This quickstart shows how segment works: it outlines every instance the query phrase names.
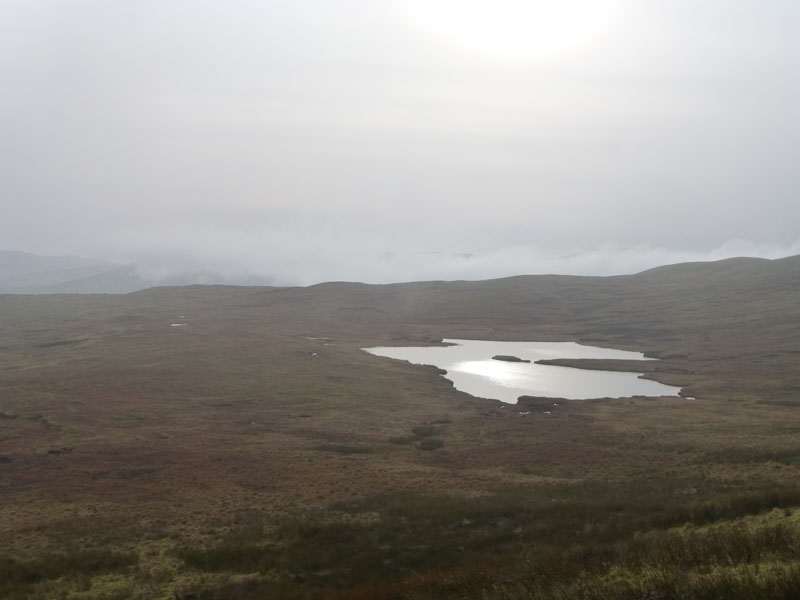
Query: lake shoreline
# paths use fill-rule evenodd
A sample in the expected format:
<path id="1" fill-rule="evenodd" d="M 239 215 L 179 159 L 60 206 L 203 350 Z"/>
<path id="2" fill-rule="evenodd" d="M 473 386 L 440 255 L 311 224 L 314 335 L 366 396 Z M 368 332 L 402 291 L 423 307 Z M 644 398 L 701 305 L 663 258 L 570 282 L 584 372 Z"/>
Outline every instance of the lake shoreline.
<path id="1" fill-rule="evenodd" d="M 443 338 L 440 346 L 415 347 L 411 346 L 362 348 L 368 353 L 421 365 L 435 365 L 456 389 L 478 398 L 494 399 L 516 406 L 520 397 L 538 397 L 581 401 L 602 398 L 655 397 L 680 397 L 681 388 L 658 381 L 651 374 L 658 372 L 659 361 L 637 352 L 592 346 L 571 342 L 504 341 L 455 339 Z M 584 373 L 577 375 L 573 368 Z"/>

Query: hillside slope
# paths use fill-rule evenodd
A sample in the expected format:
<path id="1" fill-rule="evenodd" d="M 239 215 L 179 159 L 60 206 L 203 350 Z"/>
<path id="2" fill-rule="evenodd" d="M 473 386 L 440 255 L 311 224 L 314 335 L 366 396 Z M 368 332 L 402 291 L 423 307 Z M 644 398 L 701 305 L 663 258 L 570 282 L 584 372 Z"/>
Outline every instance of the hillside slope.
<path id="1" fill-rule="evenodd" d="M 0 596 L 16 600 L 34 597 L 126 598 L 327 598 L 333 600 L 463 598 L 626 598 L 793 597 L 800 558 L 800 448 L 797 420 L 800 399 L 800 257 L 775 261 L 743 260 L 666 267 L 634 275 L 607 278 L 526 276 L 479 282 L 425 282 L 385 285 L 329 283 L 303 288 L 199 286 L 153 288 L 125 295 L 0 295 L 0 570 Z M 433 370 L 364 353 L 368 345 L 437 344 L 442 337 L 583 341 L 658 355 L 647 376 L 682 387 L 687 397 L 606 399 L 512 406 L 458 392 Z"/>

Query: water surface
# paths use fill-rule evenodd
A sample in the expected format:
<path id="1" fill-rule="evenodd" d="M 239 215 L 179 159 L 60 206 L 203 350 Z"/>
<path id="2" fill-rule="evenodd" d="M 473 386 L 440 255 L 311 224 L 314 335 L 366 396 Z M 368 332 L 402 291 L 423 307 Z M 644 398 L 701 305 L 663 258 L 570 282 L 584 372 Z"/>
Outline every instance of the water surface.
<path id="1" fill-rule="evenodd" d="M 562 358 L 649 360 L 642 353 L 588 346 L 570 342 L 516 342 L 446 339 L 444 343 L 453 345 L 441 347 L 378 347 L 364 349 L 371 354 L 408 361 L 415 364 L 433 365 L 447 371 L 445 377 L 453 382 L 455 388 L 477 397 L 497 399 L 509 403 L 516 403 L 519 396 L 525 395 L 572 399 L 642 396 L 677 396 L 680 388 L 640 378 L 638 373 L 602 371 L 534 364 L 536 360 Z M 531 361 L 530 363 L 498 361 L 491 358 L 496 355 L 508 355 Z"/>

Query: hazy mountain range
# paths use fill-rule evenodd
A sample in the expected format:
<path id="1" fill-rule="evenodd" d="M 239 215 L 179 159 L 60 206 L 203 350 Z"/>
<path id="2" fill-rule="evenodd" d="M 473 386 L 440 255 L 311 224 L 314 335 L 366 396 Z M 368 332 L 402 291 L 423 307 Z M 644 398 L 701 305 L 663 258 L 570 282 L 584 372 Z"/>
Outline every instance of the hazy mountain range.
<path id="1" fill-rule="evenodd" d="M 68 293 L 105 293 L 122 294 L 161 285 L 220 284 L 239 285 L 269 285 L 272 281 L 264 277 L 246 276 L 233 277 L 209 271 L 182 272 L 160 277 L 143 275 L 136 265 L 119 263 L 75 256 L 45 256 L 22 252 L 0 250 L 0 293 L 11 294 Z"/>
<path id="2" fill-rule="evenodd" d="M 15 251 L 0 251 L 0 294 L 102 293 L 123 294 L 158 286 L 205 285 L 238 285 L 271 286 L 276 284 L 270 278 L 251 275 L 232 276 L 208 270 L 179 272 L 161 276 L 142 274 L 138 266 L 75 256 L 45 256 Z M 641 272 L 640 277 L 668 280 L 672 273 L 683 275 L 690 273 L 697 275 L 698 282 L 706 279 L 699 272 L 710 269 L 717 274 L 721 271 L 748 269 L 758 264 L 797 265 L 800 257 L 791 257 L 787 259 L 770 261 L 766 259 L 741 259 L 703 263 L 686 263 L 659 267 Z"/>

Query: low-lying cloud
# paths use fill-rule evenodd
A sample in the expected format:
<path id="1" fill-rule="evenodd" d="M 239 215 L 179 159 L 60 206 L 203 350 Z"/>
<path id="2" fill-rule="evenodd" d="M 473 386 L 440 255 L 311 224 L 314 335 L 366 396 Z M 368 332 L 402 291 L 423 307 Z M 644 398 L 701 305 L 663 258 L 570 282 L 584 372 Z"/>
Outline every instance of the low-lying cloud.
<path id="1" fill-rule="evenodd" d="M 361 0 L 255 3 L 244 0 L 216 3 L 167 0 L 62 2 L 58 0 L 5 0 L 0 13 L 0 247 L 43 254 L 77 254 L 137 264 L 142 271 L 164 280 L 181 272 L 219 273 L 234 279 L 254 275 L 287 284 L 337 279 L 383 281 L 496 277 L 521 273 L 615 274 L 632 272 L 660 264 L 740 255 L 779 256 L 797 252 L 800 176 L 800 79 L 800 8 L 789 0 L 764 3 L 723 1 L 651 3 L 615 0 L 620 9 L 587 42 L 542 55 L 499 56 L 465 40 L 457 42 L 420 22 L 428 3 Z M 528 3 L 512 1 L 502 6 L 529 16 Z"/>
<path id="2" fill-rule="evenodd" d="M 219 282 L 241 283 L 256 282 L 278 285 L 306 285 L 327 281 L 359 281 L 371 283 L 430 280 L 478 280 L 525 274 L 613 275 L 636 273 L 657 266 L 682 262 L 707 261 L 742 256 L 779 258 L 800 253 L 800 241 L 788 246 L 757 244 L 744 240 L 734 240 L 710 249 L 681 251 L 662 247 L 638 246 L 624 247 L 608 244 L 593 248 L 575 247 L 558 251 L 532 244 L 487 246 L 485 242 L 474 246 L 420 243 L 410 250 L 408 240 L 400 241 L 375 235 L 366 241 L 363 236 L 350 240 L 334 231 L 321 230 L 298 243 L 296 231 L 281 229 L 230 233 L 211 229 L 200 230 L 171 228 L 152 236 L 156 243 L 142 251 L 136 231 L 127 239 L 120 237 L 116 243 L 125 250 L 113 258 L 133 261 L 144 278 L 153 281 L 165 281 L 185 273 L 205 273 L 206 283 Z"/>

